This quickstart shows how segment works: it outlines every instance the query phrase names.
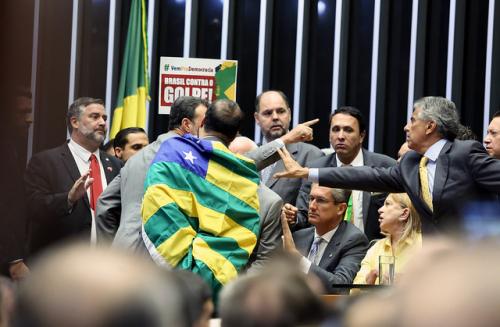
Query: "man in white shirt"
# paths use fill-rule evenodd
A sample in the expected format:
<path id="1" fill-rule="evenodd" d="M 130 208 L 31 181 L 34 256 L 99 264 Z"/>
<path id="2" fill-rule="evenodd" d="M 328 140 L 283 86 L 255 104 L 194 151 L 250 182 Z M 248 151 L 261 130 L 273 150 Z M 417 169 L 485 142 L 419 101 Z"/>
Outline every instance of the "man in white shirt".
<path id="1" fill-rule="evenodd" d="M 342 291 L 334 287 L 338 284 L 351 284 L 360 267 L 360 262 L 364 257 L 368 248 L 368 239 L 358 228 L 345 221 L 344 217 L 350 192 L 345 190 L 322 187 L 317 184 L 313 184 L 310 192 L 308 220 L 314 226 L 294 232 L 292 237 L 284 212 L 282 216 L 282 221 L 285 250 L 299 257 L 301 266 L 305 273 L 314 274 L 321 280 L 327 293 L 337 293 Z M 347 292 L 348 288 L 343 290 Z"/>
<path id="2" fill-rule="evenodd" d="M 70 237 L 82 237 L 87 240 L 95 241 L 95 229 L 94 216 L 95 204 L 100 194 L 118 173 L 122 165 L 120 161 L 98 149 L 106 135 L 106 116 L 103 100 L 84 97 L 76 100 L 69 108 L 67 115 L 67 124 L 71 140 L 58 147 L 41 152 L 33 156 L 28 165 L 25 176 L 25 183 L 27 198 L 29 205 L 29 222 L 31 230 L 30 241 L 30 253 L 33 254 L 47 247 Z"/>

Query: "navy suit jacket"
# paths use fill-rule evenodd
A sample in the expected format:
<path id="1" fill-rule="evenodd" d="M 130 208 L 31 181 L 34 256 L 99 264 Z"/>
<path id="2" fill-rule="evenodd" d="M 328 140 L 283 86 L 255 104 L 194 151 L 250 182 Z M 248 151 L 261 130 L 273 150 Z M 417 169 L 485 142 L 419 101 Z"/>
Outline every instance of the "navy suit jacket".
<path id="1" fill-rule="evenodd" d="M 51 245 L 69 237 L 81 235 L 89 239 L 91 226 L 91 214 L 88 196 L 86 194 L 74 204 L 72 211 L 68 206 L 67 197 L 72 186 L 81 175 L 74 159 L 66 142 L 61 146 L 41 152 L 33 156 L 28 165 L 25 175 L 26 194 L 29 206 L 30 242 L 30 253 L 33 254 Z M 119 172 L 122 165 L 121 161 L 101 151 L 100 156 L 108 185 Z"/>
<path id="2" fill-rule="evenodd" d="M 424 234 L 454 230 L 460 223 L 458 216 L 458 211 L 462 205 L 472 200 L 483 199 L 494 200 L 497 193 L 500 193 L 500 161 L 489 156 L 480 142 L 467 140 L 467 141 L 456 140 L 447 142 L 438 156 L 433 191 L 433 212 L 420 197 L 419 162 L 422 155 L 414 151 L 410 151 L 404 155 L 398 165 L 387 169 L 364 167 L 319 168 L 319 184 L 324 186 L 357 189 L 375 192 L 406 192 L 411 199 L 422 220 L 422 230 Z"/>
<path id="3" fill-rule="evenodd" d="M 360 268 L 360 264 L 365 255 L 368 248 L 368 238 L 357 227 L 345 221 L 341 221 L 337 230 L 328 244 L 318 265 L 312 263 L 310 267 L 309 273 L 314 273 L 322 282 L 327 293 L 345 293 L 349 291 L 348 289 L 336 289 L 335 284 L 351 284 Z M 307 257 L 314 239 L 314 227 L 310 227 L 293 233 L 293 238 L 297 249 L 303 256 Z"/>

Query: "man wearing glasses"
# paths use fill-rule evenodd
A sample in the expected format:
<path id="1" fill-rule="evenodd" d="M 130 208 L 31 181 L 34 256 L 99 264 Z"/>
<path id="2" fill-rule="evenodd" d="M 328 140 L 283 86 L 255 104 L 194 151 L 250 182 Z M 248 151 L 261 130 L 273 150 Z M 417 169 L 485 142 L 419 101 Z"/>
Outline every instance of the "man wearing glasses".
<path id="1" fill-rule="evenodd" d="M 334 288 L 338 284 L 351 284 L 360 266 L 361 261 L 365 255 L 368 248 L 368 239 L 358 228 L 344 220 L 350 191 L 319 186 L 318 184 L 312 184 L 309 200 L 308 220 L 313 227 L 303 229 L 291 234 L 285 214 L 282 214 L 282 223 L 284 238 L 284 249 L 299 258 L 303 271 L 308 274 L 315 274 L 321 281 L 327 293 L 338 293 L 343 291 Z"/>

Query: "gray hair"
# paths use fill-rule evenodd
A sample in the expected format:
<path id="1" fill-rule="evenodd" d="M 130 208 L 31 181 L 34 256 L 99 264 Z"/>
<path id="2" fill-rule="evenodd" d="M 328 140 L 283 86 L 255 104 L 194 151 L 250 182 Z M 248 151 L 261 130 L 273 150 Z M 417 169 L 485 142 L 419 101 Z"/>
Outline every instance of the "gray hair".
<path id="1" fill-rule="evenodd" d="M 424 97 L 418 100 L 414 104 L 414 108 L 421 108 L 419 118 L 428 121 L 433 121 L 437 124 L 438 131 L 444 138 L 451 140 L 455 139 L 460 129 L 460 120 L 454 103 L 446 98 L 430 96 L 428 97 Z"/>
<path id="2" fill-rule="evenodd" d="M 99 104 L 104 106 L 104 102 L 102 99 L 87 97 L 82 97 L 77 99 L 69 106 L 66 119 L 67 127 L 70 135 L 72 133 L 73 129 L 72 125 L 71 124 L 71 118 L 75 117 L 79 120 L 86 107 L 92 104 Z"/>
<path id="3" fill-rule="evenodd" d="M 337 204 L 340 203 L 348 203 L 350 195 L 351 195 L 351 190 L 342 189 L 332 188 L 331 191 L 334 200 Z"/>

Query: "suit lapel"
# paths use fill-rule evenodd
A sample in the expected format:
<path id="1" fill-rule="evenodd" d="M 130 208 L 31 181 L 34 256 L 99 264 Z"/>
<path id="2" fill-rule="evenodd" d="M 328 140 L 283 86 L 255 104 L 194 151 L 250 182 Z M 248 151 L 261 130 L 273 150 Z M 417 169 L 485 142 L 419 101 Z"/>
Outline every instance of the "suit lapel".
<path id="1" fill-rule="evenodd" d="M 269 188 L 271 188 L 280 180 L 272 177 L 275 173 L 285 170 L 283 163 L 281 159 L 275 163 L 271 172 L 271 176 L 268 180 L 266 184 Z M 292 156 L 295 160 L 295 156 L 298 151 L 297 143 L 296 145 L 295 143 L 287 146 L 286 147 L 288 151 Z"/>
<path id="2" fill-rule="evenodd" d="M 81 175 L 77 165 L 69 148 L 67 144 L 66 144 L 62 146 L 61 153 L 62 160 L 64 165 L 71 177 L 74 183 L 75 182 L 81 177 Z M 90 206 L 88 197 L 87 193 L 85 193 L 83 199 L 88 208 L 90 209 Z"/>
<path id="3" fill-rule="evenodd" d="M 437 209 L 434 203 L 439 203 L 443 192 L 444 186 L 448 176 L 449 170 L 449 157 L 448 153 L 451 147 L 452 142 L 447 142 L 443 148 L 438 158 L 436 165 L 436 170 L 434 178 L 434 183 L 432 195 L 433 195 L 433 201 L 434 211 Z"/>
<path id="4" fill-rule="evenodd" d="M 340 249 L 341 242 L 347 222 L 342 220 L 338 228 L 334 234 L 332 238 L 328 244 L 319 263 L 320 267 L 324 268 L 328 267 L 331 262 L 336 256 Z"/>
<path id="5" fill-rule="evenodd" d="M 307 231 L 306 236 L 302 238 L 297 238 L 295 241 L 297 250 L 303 255 L 307 257 L 314 238 L 314 227 L 310 227 L 310 228 L 304 230 L 304 232 Z"/>
<path id="6" fill-rule="evenodd" d="M 100 156 L 107 182 L 107 184 L 111 183 L 112 180 L 117 173 L 115 170 L 116 169 L 113 165 L 111 161 L 106 153 L 102 151 L 100 151 Z"/>

